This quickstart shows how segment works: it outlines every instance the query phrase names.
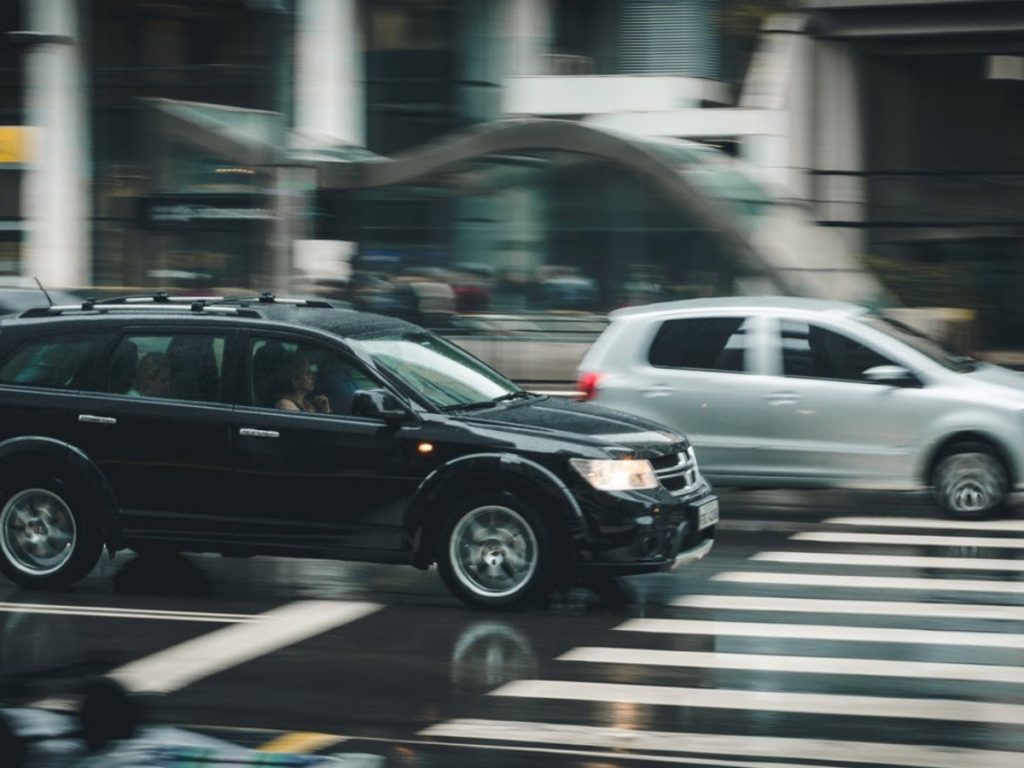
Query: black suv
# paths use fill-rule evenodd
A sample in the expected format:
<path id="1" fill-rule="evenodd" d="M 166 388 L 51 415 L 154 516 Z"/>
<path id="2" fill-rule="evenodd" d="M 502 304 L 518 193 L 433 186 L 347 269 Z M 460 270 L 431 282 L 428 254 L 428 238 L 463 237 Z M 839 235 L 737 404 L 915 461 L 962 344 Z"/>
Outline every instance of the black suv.
<path id="1" fill-rule="evenodd" d="M 509 606 L 584 568 L 612 575 L 656 571 L 701 558 L 711 547 L 718 506 L 685 438 L 644 420 L 593 406 L 528 393 L 449 342 L 401 320 L 331 307 L 325 302 L 275 299 L 185 300 L 157 296 L 34 309 L 0 322 L 0 570 L 23 586 L 68 585 L 90 572 L 102 548 L 323 557 L 438 567 L 451 592 L 471 604 Z"/>

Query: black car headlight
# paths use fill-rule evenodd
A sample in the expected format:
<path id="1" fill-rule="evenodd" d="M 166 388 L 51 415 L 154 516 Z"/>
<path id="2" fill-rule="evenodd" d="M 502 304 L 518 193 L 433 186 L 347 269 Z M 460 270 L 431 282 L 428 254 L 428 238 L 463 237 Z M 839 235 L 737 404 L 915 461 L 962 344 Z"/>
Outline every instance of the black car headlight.
<path id="1" fill-rule="evenodd" d="M 620 491 L 653 489 L 659 487 L 659 481 L 650 462 L 646 460 L 632 459 L 601 459 L 597 460 L 574 458 L 569 461 L 573 467 L 593 488 L 603 491 Z"/>

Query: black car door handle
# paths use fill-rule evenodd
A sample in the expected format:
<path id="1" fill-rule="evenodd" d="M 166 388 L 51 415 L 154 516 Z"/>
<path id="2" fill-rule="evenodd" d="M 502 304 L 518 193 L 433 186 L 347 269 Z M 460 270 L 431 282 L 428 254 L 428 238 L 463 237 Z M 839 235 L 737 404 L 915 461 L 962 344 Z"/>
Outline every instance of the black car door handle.
<path id="1" fill-rule="evenodd" d="M 87 423 L 105 425 L 117 425 L 117 418 L 101 416 L 87 414 L 80 414 L 78 417 L 78 421 L 82 423 Z"/>
<path id="2" fill-rule="evenodd" d="M 272 430 L 267 430 L 248 428 L 242 428 L 238 431 L 240 436 L 260 438 L 279 438 L 279 432 Z"/>

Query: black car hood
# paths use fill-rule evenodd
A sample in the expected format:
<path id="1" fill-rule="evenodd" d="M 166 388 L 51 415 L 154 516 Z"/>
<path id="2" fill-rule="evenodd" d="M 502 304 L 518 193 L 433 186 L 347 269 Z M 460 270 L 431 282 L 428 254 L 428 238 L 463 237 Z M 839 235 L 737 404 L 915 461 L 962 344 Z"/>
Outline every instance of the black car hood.
<path id="1" fill-rule="evenodd" d="M 463 414 L 458 418 L 467 423 L 480 423 L 494 426 L 515 427 L 537 433 L 545 433 L 561 438 L 574 437 L 602 447 L 617 447 L 648 456 L 658 456 L 683 450 L 689 445 L 684 436 L 659 424 L 640 417 L 590 404 L 549 397 L 543 397 L 528 401 L 515 402 L 488 410 Z"/>

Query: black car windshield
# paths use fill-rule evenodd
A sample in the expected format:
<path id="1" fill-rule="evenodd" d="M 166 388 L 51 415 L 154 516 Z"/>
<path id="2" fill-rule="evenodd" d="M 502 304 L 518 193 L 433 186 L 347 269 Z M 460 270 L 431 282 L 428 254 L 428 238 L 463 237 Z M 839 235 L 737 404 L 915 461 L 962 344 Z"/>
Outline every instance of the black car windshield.
<path id="1" fill-rule="evenodd" d="M 359 338 L 358 342 L 378 363 L 439 409 L 454 409 L 491 404 L 501 400 L 511 399 L 523 391 L 516 385 L 446 340 L 427 332 L 394 332 Z"/>
<path id="2" fill-rule="evenodd" d="M 970 372 L 976 369 L 976 361 L 971 357 L 955 351 L 941 344 L 937 341 L 898 321 L 886 317 L 867 315 L 861 318 L 863 322 L 880 331 L 903 342 L 917 351 L 950 370 L 962 373 Z"/>

